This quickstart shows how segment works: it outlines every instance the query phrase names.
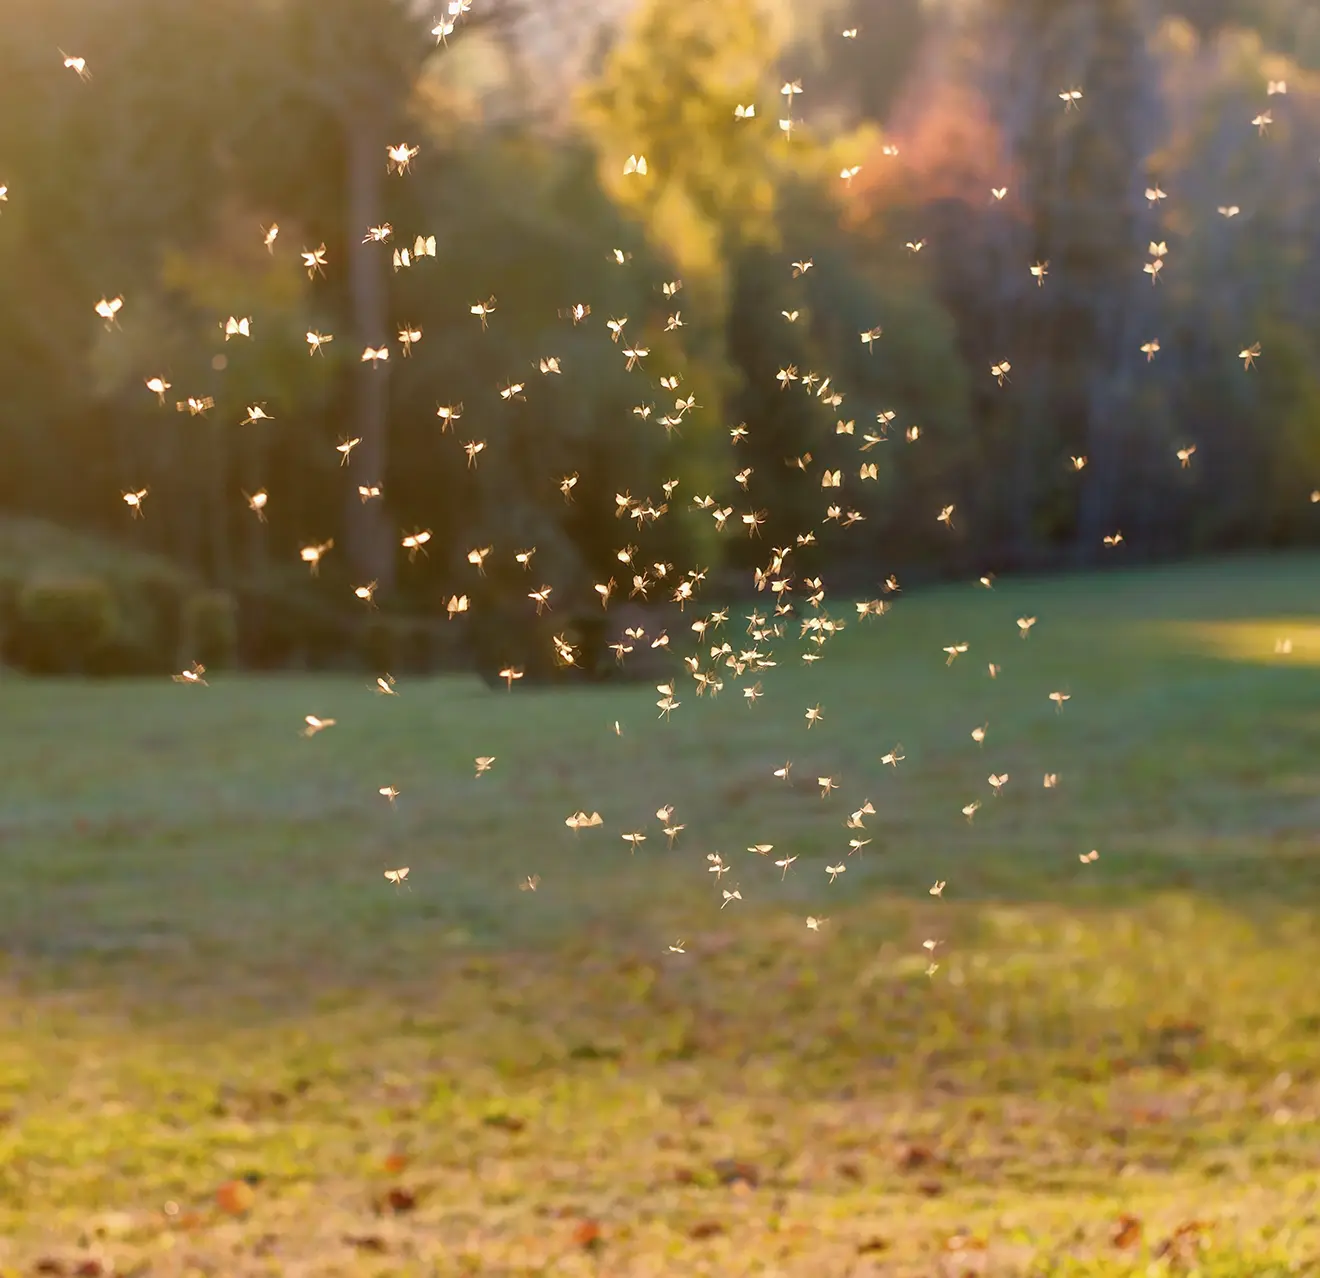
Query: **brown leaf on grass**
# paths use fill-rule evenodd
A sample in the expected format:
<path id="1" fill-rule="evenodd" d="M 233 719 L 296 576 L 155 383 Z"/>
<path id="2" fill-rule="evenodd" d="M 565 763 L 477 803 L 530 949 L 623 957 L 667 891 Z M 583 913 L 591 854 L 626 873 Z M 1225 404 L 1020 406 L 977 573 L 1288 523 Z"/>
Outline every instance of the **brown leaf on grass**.
<path id="1" fill-rule="evenodd" d="M 986 1251 L 987 1243 L 984 1239 L 959 1233 L 951 1236 L 945 1241 L 944 1247 L 946 1251 L 954 1253 L 972 1251 Z"/>
<path id="2" fill-rule="evenodd" d="M 603 1238 L 601 1226 L 595 1219 L 585 1218 L 578 1222 L 573 1234 L 573 1242 L 575 1246 L 593 1252 L 599 1250 L 603 1245 Z"/>
<path id="3" fill-rule="evenodd" d="M 98 1258 L 91 1257 L 80 1261 L 73 1271 L 75 1278 L 98 1278 L 113 1272 L 113 1267 Z"/>
<path id="4" fill-rule="evenodd" d="M 1139 1245 L 1142 1236 L 1143 1226 L 1141 1219 L 1137 1217 L 1125 1214 L 1120 1217 L 1111 1235 L 1111 1242 L 1116 1248 L 1125 1249 L 1133 1248 Z"/>
<path id="5" fill-rule="evenodd" d="M 889 1249 L 890 1245 L 889 1240 L 876 1236 L 859 1243 L 856 1250 L 858 1255 L 878 1254 Z"/>
<path id="6" fill-rule="evenodd" d="M 410 1211 L 415 1208 L 417 1200 L 414 1192 L 401 1186 L 394 1186 L 387 1191 L 377 1203 L 376 1208 L 379 1213 L 388 1211 L 397 1214 Z"/>
<path id="7" fill-rule="evenodd" d="M 759 1184 L 760 1179 L 759 1170 L 754 1164 L 736 1159 L 719 1159 L 712 1164 L 712 1169 L 722 1185 L 735 1185 L 741 1183 L 753 1188 Z"/>
<path id="8" fill-rule="evenodd" d="M 488 1127 L 500 1129 L 513 1133 L 522 1132 L 526 1126 L 525 1120 L 515 1116 L 503 1113 L 494 1113 L 483 1117 L 483 1124 Z"/>
<path id="9" fill-rule="evenodd" d="M 927 1146 L 912 1144 L 905 1147 L 899 1158 L 899 1168 L 904 1171 L 914 1171 L 934 1164 L 938 1161 L 937 1154 Z"/>
<path id="10" fill-rule="evenodd" d="M 216 1189 L 215 1199 L 218 1207 L 228 1214 L 237 1216 L 247 1214 L 255 1203 L 255 1193 L 251 1185 L 244 1179 L 226 1181 Z"/>
<path id="11" fill-rule="evenodd" d="M 942 1183 L 937 1180 L 931 1179 L 920 1181 L 917 1187 L 919 1192 L 927 1197 L 938 1197 L 944 1192 Z"/>
<path id="12" fill-rule="evenodd" d="M 724 1227 L 718 1220 L 705 1220 L 695 1224 L 689 1229 L 688 1237 L 694 1240 L 702 1240 L 720 1235 L 725 1232 Z"/>
<path id="13" fill-rule="evenodd" d="M 387 1174 L 396 1175 L 405 1170 L 409 1163 L 409 1159 L 407 1155 L 399 1151 L 395 1151 L 386 1156 L 382 1164 L 383 1169 Z"/>
<path id="14" fill-rule="evenodd" d="M 855 1183 L 861 1183 L 864 1178 L 862 1168 L 856 1161 L 843 1161 L 836 1166 L 839 1175 Z"/>
<path id="15" fill-rule="evenodd" d="M 1155 1249 L 1156 1257 L 1169 1259 L 1177 1263 L 1190 1264 L 1195 1260 L 1197 1254 L 1205 1244 L 1202 1234 L 1211 1227 L 1209 1223 L 1201 1220 L 1191 1220 L 1178 1226 L 1170 1236 L 1159 1243 Z"/>
<path id="16" fill-rule="evenodd" d="M 344 1243 L 359 1250 L 381 1255 L 387 1251 L 387 1245 L 384 1239 L 377 1235 L 364 1235 L 360 1236 L 346 1235 L 343 1239 Z"/>
<path id="17" fill-rule="evenodd" d="M 58 1276 L 66 1273 L 65 1265 L 58 1259 L 51 1257 L 44 1257 L 37 1260 L 33 1269 L 37 1274 Z"/>

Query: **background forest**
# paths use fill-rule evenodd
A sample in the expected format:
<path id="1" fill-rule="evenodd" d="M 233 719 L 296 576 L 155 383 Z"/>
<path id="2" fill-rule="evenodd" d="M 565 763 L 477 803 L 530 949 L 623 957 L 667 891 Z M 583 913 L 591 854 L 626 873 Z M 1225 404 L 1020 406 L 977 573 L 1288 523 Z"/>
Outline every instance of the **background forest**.
<path id="1" fill-rule="evenodd" d="M 820 517 L 820 470 L 845 468 L 844 505 L 863 520 L 821 525 L 832 589 L 874 592 L 884 580 L 1138 560 L 1320 539 L 1320 263 L 1313 248 L 1320 183 L 1320 10 L 1303 0 L 872 0 L 804 6 L 733 0 L 707 5 L 489 2 L 433 37 L 403 0 L 233 0 L 222 7 L 165 0 L 43 0 L 0 28 L 0 508 L 9 516 L 0 579 L 9 661 L 32 668 L 148 671 L 202 655 L 260 666 L 336 662 L 364 643 L 375 666 L 425 666 L 474 619 L 445 629 L 446 601 L 465 591 L 496 628 L 511 624 L 509 567 L 481 576 L 466 559 L 474 544 L 537 545 L 537 566 L 569 611 L 596 608 L 590 585 L 618 573 L 615 492 L 658 504 L 666 478 L 684 477 L 664 520 L 637 521 L 646 557 L 700 565 L 725 593 L 749 588 L 751 567 Z M 737 469 L 751 467 L 761 542 L 732 517 L 721 533 L 694 496 L 742 510 Z M 31 574 L 53 558 L 89 567 L 96 589 L 35 590 Z M 678 371 L 695 406 L 666 426 L 663 371 Z M 73 34 L 93 76 L 80 86 L 54 55 Z M 402 178 L 386 171 L 386 147 L 405 140 L 420 150 Z M 68 616 L 110 607 L 85 639 L 69 640 Z M 629 341 L 650 352 L 643 381 L 624 367 Z M 392 257 L 420 237 L 436 246 L 401 270 Z M 649 156 L 651 180 L 623 176 L 629 153 Z M 334 542 L 314 578 L 298 551 Z M 305 271 L 299 252 L 325 245 L 327 269 Z M 622 343 L 608 340 L 607 317 L 633 316 Z M 105 324 L 92 307 L 119 295 L 123 314 Z M 223 331 L 229 317 L 250 317 L 251 339 Z M 471 460 L 462 443 L 488 436 L 499 443 Z M 204 415 L 175 411 L 189 397 L 215 400 Z M 433 534 L 420 555 L 400 547 L 418 529 Z M 462 425 L 436 418 L 441 405 L 466 405 Z M 528 383 L 525 403 L 496 395 L 514 381 Z M 376 582 L 371 614 L 350 587 Z M 563 376 L 540 376 L 546 354 L 561 360 Z M 368 228 L 387 224 L 391 240 L 363 243 Z M 488 326 L 469 308 L 497 298 Z M 54 524 L 98 538 L 73 545 Z M 308 331 L 335 337 L 309 355 Z M 140 513 L 121 496 L 147 489 Z M 358 358 L 385 344 L 388 362 Z"/>

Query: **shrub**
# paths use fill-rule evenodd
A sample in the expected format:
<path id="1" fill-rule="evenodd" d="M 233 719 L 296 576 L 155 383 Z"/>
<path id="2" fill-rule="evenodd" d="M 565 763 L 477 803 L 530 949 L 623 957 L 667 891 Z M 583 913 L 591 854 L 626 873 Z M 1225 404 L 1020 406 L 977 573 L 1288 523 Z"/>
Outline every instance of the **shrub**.
<path id="1" fill-rule="evenodd" d="M 209 669 L 229 668 L 236 664 L 238 645 L 238 605 L 233 595 L 224 590 L 206 590 L 192 594 L 185 600 L 182 616 L 182 650 L 178 656 L 183 663 L 199 662 Z"/>
<path id="2" fill-rule="evenodd" d="M 122 636 L 122 614 L 110 585 L 96 577 L 39 578 L 26 583 L 18 592 L 12 624 L 6 643 L 6 658 L 14 665 L 29 672 L 39 674 L 97 673 Z"/>
<path id="3" fill-rule="evenodd" d="M 355 637 L 354 619 L 326 605 L 307 589 L 305 583 L 274 578 L 241 585 L 238 590 L 239 654 L 242 664 L 253 669 L 308 668 L 332 668 L 344 665 L 345 653 L 351 658 Z"/>

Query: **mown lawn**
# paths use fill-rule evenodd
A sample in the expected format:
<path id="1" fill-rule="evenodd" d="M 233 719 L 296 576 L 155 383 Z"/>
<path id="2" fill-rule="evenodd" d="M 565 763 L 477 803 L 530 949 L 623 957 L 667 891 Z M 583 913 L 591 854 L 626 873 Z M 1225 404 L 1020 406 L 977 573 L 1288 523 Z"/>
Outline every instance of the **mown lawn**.
<path id="1" fill-rule="evenodd" d="M 1209 1278 L 1320 1273 L 1320 559 L 1288 558 L 900 594 L 890 615 L 848 624 L 808 668 L 793 630 L 750 706 L 730 675 L 719 699 L 697 698 L 685 677 L 670 721 L 660 721 L 651 685 L 493 693 L 473 679 L 400 680 L 397 697 L 376 695 L 367 678 L 214 676 L 209 685 L 0 681 L 0 1272 L 191 1274 L 1105 1275 L 1199 1272 Z M 655 810 L 670 803 L 684 828 L 670 849 Z M 563 818 L 599 809 L 603 827 L 574 833 Z M 299 734 L 306 713 L 338 721 L 309 740 Z M 724 631 L 748 647 L 742 606 Z M 391 887 L 382 871 L 405 864 L 408 887 Z M 731 869 L 719 882 L 706 857 L 718 850 Z M 843 824 L 869 798 L 863 831 Z M 949 667 L 941 648 L 970 645 Z M 1024 642 L 1016 618 L 1039 618 Z"/>

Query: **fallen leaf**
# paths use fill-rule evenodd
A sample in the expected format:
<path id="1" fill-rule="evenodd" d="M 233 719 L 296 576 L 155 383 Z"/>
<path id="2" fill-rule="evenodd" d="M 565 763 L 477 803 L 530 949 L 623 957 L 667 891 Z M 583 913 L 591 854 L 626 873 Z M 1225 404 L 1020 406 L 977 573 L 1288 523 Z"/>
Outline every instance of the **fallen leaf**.
<path id="1" fill-rule="evenodd" d="M 255 1202 L 255 1193 L 251 1185 L 244 1179 L 226 1181 L 217 1190 L 215 1195 L 216 1203 L 222 1211 L 232 1215 L 243 1215 L 250 1211 Z"/>
<path id="2" fill-rule="evenodd" d="M 495 1113 L 486 1116 L 483 1120 L 485 1126 L 516 1133 L 523 1131 L 527 1123 L 522 1118 L 502 1113 Z"/>
<path id="3" fill-rule="evenodd" d="M 400 1152 L 392 1152 L 383 1161 L 383 1170 L 390 1174 L 397 1174 L 405 1170 L 409 1163 L 408 1156 Z"/>
<path id="4" fill-rule="evenodd" d="M 397 1214 L 410 1211 L 416 1206 L 416 1196 L 412 1191 L 400 1186 L 394 1186 L 387 1190 L 377 1210 L 388 1210 Z"/>
<path id="5" fill-rule="evenodd" d="M 900 1156 L 899 1163 L 901 1169 L 905 1171 L 913 1171 L 931 1165 L 937 1161 L 934 1151 L 922 1145 L 908 1145 Z"/>
<path id="6" fill-rule="evenodd" d="M 879 1237 L 873 1237 L 858 1244 L 857 1249 L 857 1254 L 862 1255 L 881 1253 L 889 1249 L 890 1243 L 886 1239 Z"/>
<path id="7" fill-rule="evenodd" d="M 593 1219 L 588 1218 L 580 1221 L 573 1232 L 573 1241 L 576 1246 L 583 1249 L 593 1251 L 598 1250 L 603 1244 L 602 1230 L 598 1222 Z"/>
<path id="8" fill-rule="evenodd" d="M 1201 1234 L 1210 1227 L 1207 1221 L 1191 1220 L 1178 1226 L 1172 1234 L 1157 1245 L 1154 1254 L 1158 1257 L 1165 1257 L 1180 1263 L 1191 1263 L 1205 1242 Z"/>
<path id="9" fill-rule="evenodd" d="M 1127 1214 L 1120 1217 L 1111 1236 L 1111 1241 L 1114 1246 L 1121 1249 L 1135 1248 L 1140 1243 L 1143 1227 L 1141 1219 Z"/>
<path id="10" fill-rule="evenodd" d="M 384 1239 L 377 1235 L 369 1235 L 359 1236 L 347 1235 L 343 1240 L 345 1244 L 361 1250 L 381 1255 L 387 1251 L 387 1245 Z"/>
<path id="11" fill-rule="evenodd" d="M 720 1159 L 711 1165 L 721 1184 L 728 1185 L 742 1183 L 755 1188 L 759 1183 L 759 1172 L 756 1166 L 750 1163 L 734 1159 Z"/>
<path id="12" fill-rule="evenodd" d="M 57 1259 L 49 1257 L 44 1257 L 37 1260 L 34 1267 L 36 1273 L 47 1275 L 62 1275 L 66 1272 L 63 1263 Z"/>
<path id="13" fill-rule="evenodd" d="M 720 1235 L 725 1232 L 722 1223 L 716 1220 L 706 1220 L 694 1224 L 689 1231 L 689 1238 L 696 1240 L 702 1240 Z"/>

